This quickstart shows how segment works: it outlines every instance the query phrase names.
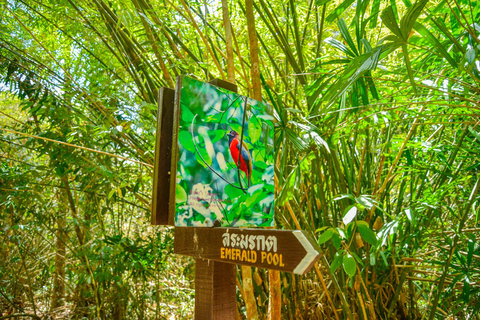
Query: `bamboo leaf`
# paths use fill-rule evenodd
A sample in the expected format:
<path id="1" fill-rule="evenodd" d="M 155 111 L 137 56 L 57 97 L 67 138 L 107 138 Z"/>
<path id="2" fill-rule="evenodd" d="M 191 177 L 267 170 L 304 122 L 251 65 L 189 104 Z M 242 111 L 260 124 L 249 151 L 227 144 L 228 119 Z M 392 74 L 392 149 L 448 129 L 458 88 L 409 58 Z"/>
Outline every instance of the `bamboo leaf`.
<path id="1" fill-rule="evenodd" d="M 425 27 L 421 24 L 419 23 L 415 23 L 415 30 L 417 31 L 436 48 L 439 53 L 449 62 L 452 67 L 457 68 L 457 64 L 447 51 L 434 35 Z"/>
<path id="2" fill-rule="evenodd" d="M 340 32 L 342 36 L 345 40 L 354 54 L 354 56 L 358 56 L 358 54 L 359 54 L 350 34 L 347 26 L 344 19 L 342 18 L 338 20 L 338 25 Z"/>
<path id="3" fill-rule="evenodd" d="M 325 39 L 325 42 L 329 44 L 338 49 L 344 53 L 352 57 L 355 57 L 356 55 L 342 43 L 339 41 L 335 39 L 330 37 L 330 38 Z"/>
<path id="4" fill-rule="evenodd" d="M 402 39 L 402 33 L 395 17 L 395 14 L 392 7 L 390 6 L 383 10 L 381 15 L 382 21 L 385 25 L 397 38 Z"/>
<path id="5" fill-rule="evenodd" d="M 428 2 L 430 0 L 419 0 L 412 6 L 408 9 L 406 13 L 402 18 L 400 22 L 400 27 L 402 38 L 404 41 L 408 41 L 409 36 L 411 31 L 415 24 L 423 9 Z"/>
<path id="6" fill-rule="evenodd" d="M 345 0 L 347 1 L 343 1 L 337 8 L 335 8 L 331 14 L 327 16 L 326 21 L 331 23 L 332 22 L 336 20 L 345 10 L 351 6 L 351 4 L 356 0 Z"/>
<path id="7" fill-rule="evenodd" d="M 336 100 L 340 96 L 350 87 L 352 83 L 356 81 L 360 76 L 364 75 L 367 71 L 375 69 L 379 59 L 381 53 L 384 47 L 380 46 L 371 52 L 359 56 L 352 60 L 349 65 L 342 74 L 336 82 L 332 85 L 330 87 L 324 95 L 323 100 L 327 102 L 326 108 L 329 108 Z M 312 114 L 316 114 L 316 107 L 314 107 L 311 112 Z"/>

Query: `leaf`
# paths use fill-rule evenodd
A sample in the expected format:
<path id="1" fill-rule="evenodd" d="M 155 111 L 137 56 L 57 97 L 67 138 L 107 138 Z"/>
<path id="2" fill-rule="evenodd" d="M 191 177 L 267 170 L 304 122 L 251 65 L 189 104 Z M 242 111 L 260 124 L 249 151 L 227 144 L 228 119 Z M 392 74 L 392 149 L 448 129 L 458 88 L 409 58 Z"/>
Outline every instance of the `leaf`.
<path id="1" fill-rule="evenodd" d="M 394 35 L 400 39 L 402 38 L 402 34 L 394 13 L 392 6 L 388 6 L 387 8 L 382 11 L 381 16 L 382 21 L 385 25 Z"/>
<path id="2" fill-rule="evenodd" d="M 465 301 L 469 301 L 470 296 L 471 284 L 469 279 L 468 276 L 465 276 L 465 278 L 463 284 L 462 296 L 464 300 Z"/>
<path id="3" fill-rule="evenodd" d="M 356 271 L 356 263 L 354 258 L 349 254 L 347 254 L 343 259 L 343 268 L 349 277 L 353 277 L 355 275 Z"/>
<path id="4" fill-rule="evenodd" d="M 475 246 L 475 242 L 473 240 L 469 239 L 468 244 L 467 261 L 467 266 L 470 267 L 472 260 Z"/>
<path id="5" fill-rule="evenodd" d="M 248 138 L 249 136 L 251 142 L 254 143 L 258 141 L 261 135 L 262 131 L 262 127 L 260 123 L 256 117 L 253 117 L 249 120 L 248 125 Z"/>
<path id="6" fill-rule="evenodd" d="M 476 56 L 475 51 L 475 49 L 471 48 L 469 49 L 468 49 L 465 55 L 466 58 L 468 63 L 470 64 L 474 61 Z"/>
<path id="7" fill-rule="evenodd" d="M 326 19 L 327 22 L 331 23 L 337 19 L 347 8 L 349 8 L 354 1 L 355 0 L 347 0 L 345 1 L 344 1 L 329 14 Z"/>
<path id="8" fill-rule="evenodd" d="M 379 46 L 371 52 L 361 55 L 352 60 L 341 76 L 328 89 L 323 97 L 323 101 L 328 101 L 326 108 L 328 108 L 334 104 L 337 100 L 351 85 L 368 71 L 376 68 L 381 53 L 389 47 Z M 316 113 L 318 106 L 312 109 L 312 116 Z"/>
<path id="9" fill-rule="evenodd" d="M 362 205 L 368 209 L 371 209 L 375 204 L 373 199 L 371 199 L 371 197 L 365 195 L 361 195 L 355 199 L 356 202 Z"/>
<path id="10" fill-rule="evenodd" d="M 380 254 L 385 265 L 386 266 L 388 267 L 389 265 L 386 257 L 384 251 L 380 251 Z"/>
<path id="11" fill-rule="evenodd" d="M 187 194 L 184 189 L 183 187 L 178 184 L 176 186 L 176 191 L 175 202 L 178 203 L 183 203 L 187 201 Z"/>
<path id="12" fill-rule="evenodd" d="M 436 48 L 438 53 L 440 53 L 450 64 L 452 66 L 457 69 L 457 64 L 453 58 L 451 57 L 446 48 L 444 48 L 442 44 L 439 41 L 426 27 L 421 24 L 417 22 L 414 26 L 415 30 L 418 32 Z"/>
<path id="13" fill-rule="evenodd" d="M 343 218 L 342 220 L 345 225 L 349 224 L 351 222 L 355 219 L 358 210 L 356 206 L 350 206 L 347 212 Z"/>
<path id="14" fill-rule="evenodd" d="M 303 139 L 300 138 L 292 129 L 288 128 L 285 129 L 285 130 L 288 140 L 293 143 L 294 148 L 301 152 L 305 150 L 307 147 L 308 146 Z"/>
<path id="15" fill-rule="evenodd" d="M 357 56 L 341 42 L 333 38 L 330 37 L 324 40 L 327 44 L 329 44 L 338 49 L 344 53 L 352 57 L 353 57 Z"/>
<path id="16" fill-rule="evenodd" d="M 265 184 L 255 184 L 257 185 L 252 185 L 248 190 L 249 195 L 251 196 L 256 192 L 259 190 L 263 189 L 264 185 Z"/>
<path id="17" fill-rule="evenodd" d="M 405 212 L 407 216 L 407 217 L 411 222 L 413 219 L 412 213 L 410 209 L 406 209 Z"/>
<path id="18" fill-rule="evenodd" d="M 354 56 L 358 56 L 358 52 L 356 47 L 348 30 L 348 28 L 343 18 L 341 18 L 342 19 L 339 19 L 337 25 L 338 23 L 339 30 L 342 36 L 353 52 L 354 54 Z"/>
<path id="19" fill-rule="evenodd" d="M 378 242 L 378 240 L 376 234 L 367 226 L 363 224 L 357 224 L 359 231 L 363 239 L 368 243 L 373 246 L 376 246 Z"/>
<path id="20" fill-rule="evenodd" d="M 225 194 L 227 194 L 230 199 L 233 199 L 238 197 L 244 194 L 244 192 L 243 191 L 228 184 L 225 188 Z"/>
<path id="21" fill-rule="evenodd" d="M 330 269 L 332 273 L 335 272 L 342 263 L 344 256 L 339 252 L 337 252 L 333 261 L 330 266 Z"/>
<path id="22" fill-rule="evenodd" d="M 380 4 L 381 0 L 373 0 L 373 2 L 371 8 L 371 17 L 368 19 L 372 19 L 370 21 L 369 27 L 371 28 L 375 28 L 377 26 L 378 14 L 380 10 Z"/>
<path id="23" fill-rule="evenodd" d="M 355 199 L 353 195 L 349 194 L 342 194 L 340 195 L 335 197 L 333 200 L 334 201 L 345 199 L 347 198 L 353 200 Z"/>
<path id="24" fill-rule="evenodd" d="M 180 145 L 187 150 L 193 153 L 195 153 L 195 147 L 192 141 L 192 136 L 190 132 L 184 130 L 180 130 L 179 133 L 179 139 L 178 137 L 179 143 Z"/>
<path id="25" fill-rule="evenodd" d="M 336 250 L 339 250 L 341 247 L 341 240 L 340 236 L 336 233 L 334 233 L 332 237 L 332 242 Z"/>
<path id="26" fill-rule="evenodd" d="M 332 235 L 333 237 L 334 232 L 333 228 L 328 228 L 318 239 L 318 244 L 320 245 L 326 242 L 331 239 Z"/>
<path id="27" fill-rule="evenodd" d="M 408 41 L 409 36 L 411 31 L 423 9 L 428 2 L 430 0 L 422 0 L 418 1 L 412 6 L 408 9 L 406 13 L 402 18 L 400 22 L 400 28 L 402 35 L 404 41 Z"/>

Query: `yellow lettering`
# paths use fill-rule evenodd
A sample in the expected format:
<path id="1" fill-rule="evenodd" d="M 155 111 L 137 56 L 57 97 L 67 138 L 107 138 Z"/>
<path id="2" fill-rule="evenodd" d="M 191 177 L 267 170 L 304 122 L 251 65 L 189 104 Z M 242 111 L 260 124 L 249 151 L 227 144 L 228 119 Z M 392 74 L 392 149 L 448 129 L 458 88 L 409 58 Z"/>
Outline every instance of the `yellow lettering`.
<path id="1" fill-rule="evenodd" d="M 261 263 L 264 263 L 266 256 L 267 255 L 265 251 L 264 253 L 262 250 L 261 255 Z"/>
<path id="2" fill-rule="evenodd" d="M 225 254 L 225 258 L 227 259 L 231 259 L 232 251 L 232 249 L 231 248 L 227 248 Z"/>
<path id="3" fill-rule="evenodd" d="M 279 265 L 280 267 L 284 267 L 285 265 L 283 263 L 282 259 L 283 257 L 281 253 L 279 256 Z"/>
<path id="4" fill-rule="evenodd" d="M 279 258 L 277 253 L 276 252 L 273 256 L 273 263 L 276 267 L 277 266 L 279 262 Z"/>
<path id="5" fill-rule="evenodd" d="M 225 259 L 225 248 L 222 247 L 221 250 L 221 259 Z"/>
<path id="6" fill-rule="evenodd" d="M 246 250 L 242 250 L 241 261 L 246 261 L 247 259 L 247 252 Z"/>
<path id="7" fill-rule="evenodd" d="M 272 264 L 272 253 L 268 253 L 267 256 L 267 262 L 268 264 Z"/>
<path id="8" fill-rule="evenodd" d="M 235 259 L 238 260 L 240 259 L 241 250 L 240 249 L 236 249 Z"/>
<path id="9" fill-rule="evenodd" d="M 257 253 L 255 251 L 251 251 L 251 262 L 254 263 L 257 261 Z"/>

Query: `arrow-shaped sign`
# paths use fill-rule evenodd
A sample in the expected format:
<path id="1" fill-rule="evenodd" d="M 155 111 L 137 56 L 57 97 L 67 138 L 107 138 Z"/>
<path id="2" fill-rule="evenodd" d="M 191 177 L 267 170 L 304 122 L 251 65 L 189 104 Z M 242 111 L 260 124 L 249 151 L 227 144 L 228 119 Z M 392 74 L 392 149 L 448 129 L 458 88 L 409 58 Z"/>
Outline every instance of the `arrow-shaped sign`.
<path id="1" fill-rule="evenodd" d="M 200 258 L 236 264 L 245 265 L 296 273 L 297 274 L 304 274 L 309 271 L 319 256 L 320 249 L 312 237 L 302 230 L 284 230 L 233 228 L 211 228 L 175 227 L 175 253 Z"/>

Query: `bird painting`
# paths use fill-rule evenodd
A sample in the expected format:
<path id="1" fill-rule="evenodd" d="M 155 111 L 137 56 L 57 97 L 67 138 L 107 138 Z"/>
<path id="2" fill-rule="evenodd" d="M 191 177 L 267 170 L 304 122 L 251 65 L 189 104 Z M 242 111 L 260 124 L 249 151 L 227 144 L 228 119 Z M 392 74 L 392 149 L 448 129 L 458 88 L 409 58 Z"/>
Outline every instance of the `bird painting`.
<path id="1" fill-rule="evenodd" d="M 244 140 L 243 142 L 242 140 L 241 157 L 240 154 L 240 139 L 239 135 L 236 131 L 232 130 L 227 135 L 229 138 L 229 147 L 231 155 L 236 165 L 239 169 L 245 173 L 248 181 L 248 188 L 251 184 L 251 176 L 253 167 L 252 164 L 252 158 L 246 145 Z M 239 155 L 241 160 L 239 162 Z"/>

